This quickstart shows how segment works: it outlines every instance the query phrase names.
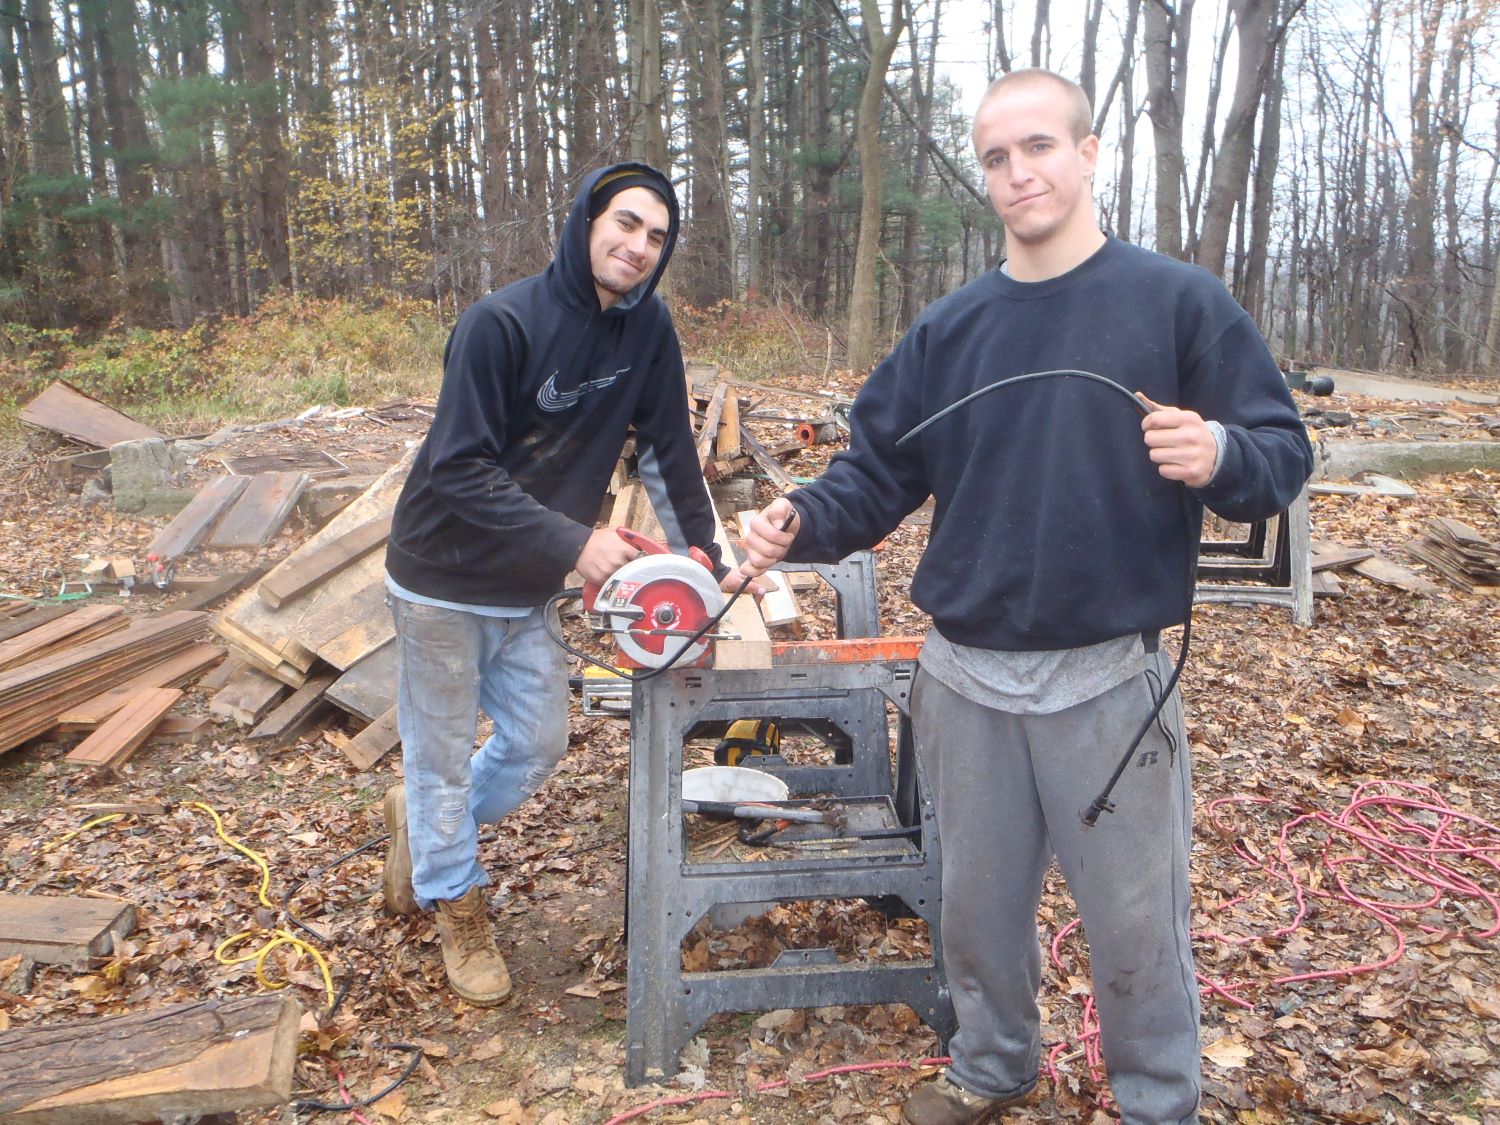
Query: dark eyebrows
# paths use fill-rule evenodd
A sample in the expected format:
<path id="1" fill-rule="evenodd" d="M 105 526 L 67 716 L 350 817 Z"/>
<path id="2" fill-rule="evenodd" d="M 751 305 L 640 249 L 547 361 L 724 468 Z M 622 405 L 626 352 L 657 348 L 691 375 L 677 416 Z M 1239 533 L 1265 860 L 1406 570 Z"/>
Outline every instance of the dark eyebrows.
<path id="1" fill-rule="evenodd" d="M 620 207 L 615 209 L 615 215 L 628 219 L 637 225 L 646 225 L 644 218 L 640 215 L 627 207 Z M 670 231 L 664 227 L 651 227 L 650 233 L 665 239 Z"/>

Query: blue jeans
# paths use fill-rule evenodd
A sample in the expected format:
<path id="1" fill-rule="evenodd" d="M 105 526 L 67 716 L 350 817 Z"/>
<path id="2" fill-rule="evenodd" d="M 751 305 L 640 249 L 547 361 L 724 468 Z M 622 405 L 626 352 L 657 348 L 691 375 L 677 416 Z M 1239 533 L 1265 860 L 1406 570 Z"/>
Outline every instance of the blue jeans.
<path id="1" fill-rule="evenodd" d="M 542 786 L 567 749 L 568 693 L 564 652 L 547 636 L 540 607 L 526 617 L 501 618 L 410 602 L 391 593 L 389 599 L 398 645 L 398 728 L 402 743 L 414 892 L 420 905 L 429 910 L 435 901 L 461 898 L 470 888 L 490 883 L 477 858 L 478 825 L 497 823 Z M 480 707 L 493 720 L 494 733 L 475 753 L 473 749 Z"/>

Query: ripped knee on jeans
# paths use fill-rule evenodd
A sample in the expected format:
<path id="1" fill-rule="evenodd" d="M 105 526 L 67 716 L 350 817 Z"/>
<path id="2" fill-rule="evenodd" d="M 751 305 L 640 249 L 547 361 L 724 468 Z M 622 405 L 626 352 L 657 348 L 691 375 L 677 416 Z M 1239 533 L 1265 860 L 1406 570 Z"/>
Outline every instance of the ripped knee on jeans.
<path id="1" fill-rule="evenodd" d="M 456 837 L 463 824 L 464 819 L 468 814 L 468 804 L 462 801 L 444 803 L 439 810 L 438 825 L 440 832 L 450 840 Z"/>

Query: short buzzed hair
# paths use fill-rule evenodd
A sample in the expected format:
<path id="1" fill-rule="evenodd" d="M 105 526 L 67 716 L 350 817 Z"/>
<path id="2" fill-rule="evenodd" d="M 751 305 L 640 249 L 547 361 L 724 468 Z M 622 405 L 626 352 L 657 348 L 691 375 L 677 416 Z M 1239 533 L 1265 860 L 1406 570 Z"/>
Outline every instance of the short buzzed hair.
<path id="1" fill-rule="evenodd" d="M 1067 96 L 1070 103 L 1068 116 L 1071 135 L 1075 143 L 1080 142 L 1093 133 L 1093 110 L 1087 95 L 1080 85 L 1061 75 L 1049 70 L 1034 67 L 1020 69 L 1006 73 L 993 80 L 986 89 L 979 103 L 980 110 L 996 94 L 1012 86 L 1050 82 L 1061 88 Z"/>

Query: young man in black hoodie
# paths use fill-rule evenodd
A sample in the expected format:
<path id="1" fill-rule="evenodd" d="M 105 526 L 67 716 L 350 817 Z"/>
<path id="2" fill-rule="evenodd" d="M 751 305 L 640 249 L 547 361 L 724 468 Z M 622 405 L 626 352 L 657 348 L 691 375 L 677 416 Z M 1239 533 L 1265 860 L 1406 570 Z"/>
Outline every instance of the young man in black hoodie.
<path id="1" fill-rule="evenodd" d="M 511 987 L 489 923 L 482 889 L 489 880 L 476 858 L 478 825 L 499 822 L 543 783 L 566 751 L 568 700 L 563 652 L 547 635 L 542 608 L 572 570 L 597 583 L 637 554 L 610 529 L 593 530 L 610 477 L 632 424 L 644 484 L 672 549 L 702 548 L 714 560 L 719 578 L 731 585 L 714 541 L 716 517 L 697 461 L 678 340 L 665 304 L 654 293 L 678 236 L 678 204 L 669 180 L 647 165 L 626 163 L 599 170 L 585 179 L 564 225 L 554 259 L 544 272 L 495 291 L 465 311 L 448 340 L 436 415 L 398 501 L 385 561 L 399 656 L 398 720 L 406 783 L 387 792 L 384 813 L 391 841 L 383 877 L 387 909 L 397 914 L 435 907 L 447 977 L 455 992 L 476 1005 L 498 1004 Z M 482 708 L 494 723 L 494 734 L 474 753 L 477 711 Z"/>
<path id="2" fill-rule="evenodd" d="M 1188 607 L 1187 562 L 1203 505 L 1236 522 L 1268 518 L 1292 502 L 1312 469 L 1310 443 L 1274 361 L 1250 318 L 1208 272 L 1106 237 L 1093 211 L 1090 186 L 1098 151 L 1087 98 L 1076 84 L 1044 70 L 1016 71 L 992 84 L 975 116 L 974 139 L 990 199 L 1006 228 L 1007 261 L 928 308 L 871 376 L 852 407 L 852 441 L 819 481 L 769 505 L 749 529 L 747 574 L 778 560 L 830 561 L 880 540 L 930 493 L 936 500 L 928 547 L 912 581 L 912 599 L 933 617 L 911 698 L 916 738 L 936 800 L 944 857 L 941 933 L 959 1026 L 947 1072 L 902 1107 L 910 1125 L 957 1125 L 999 1118 L 1003 1107 L 1026 1098 L 1038 1080 L 1040 953 L 1035 923 L 1044 874 L 1055 857 L 1078 905 L 1087 936 L 1110 1090 L 1126 1123 L 1195 1122 L 1199 1095 L 1198 997 L 1189 938 L 1190 775 L 1180 700 L 1174 690 L 1113 792 L 1114 812 L 1088 831 L 1080 815 L 1101 790 L 1168 679 L 1172 664 L 1156 643 L 1158 631 L 1181 623 Z M 970 393 L 1012 376 L 1077 368 L 1111 379 L 1114 390 L 1080 375 L 1047 375 L 987 392 L 898 447 L 902 435 Z M 1120 389 L 1138 393 L 1150 413 L 1142 418 Z"/>

